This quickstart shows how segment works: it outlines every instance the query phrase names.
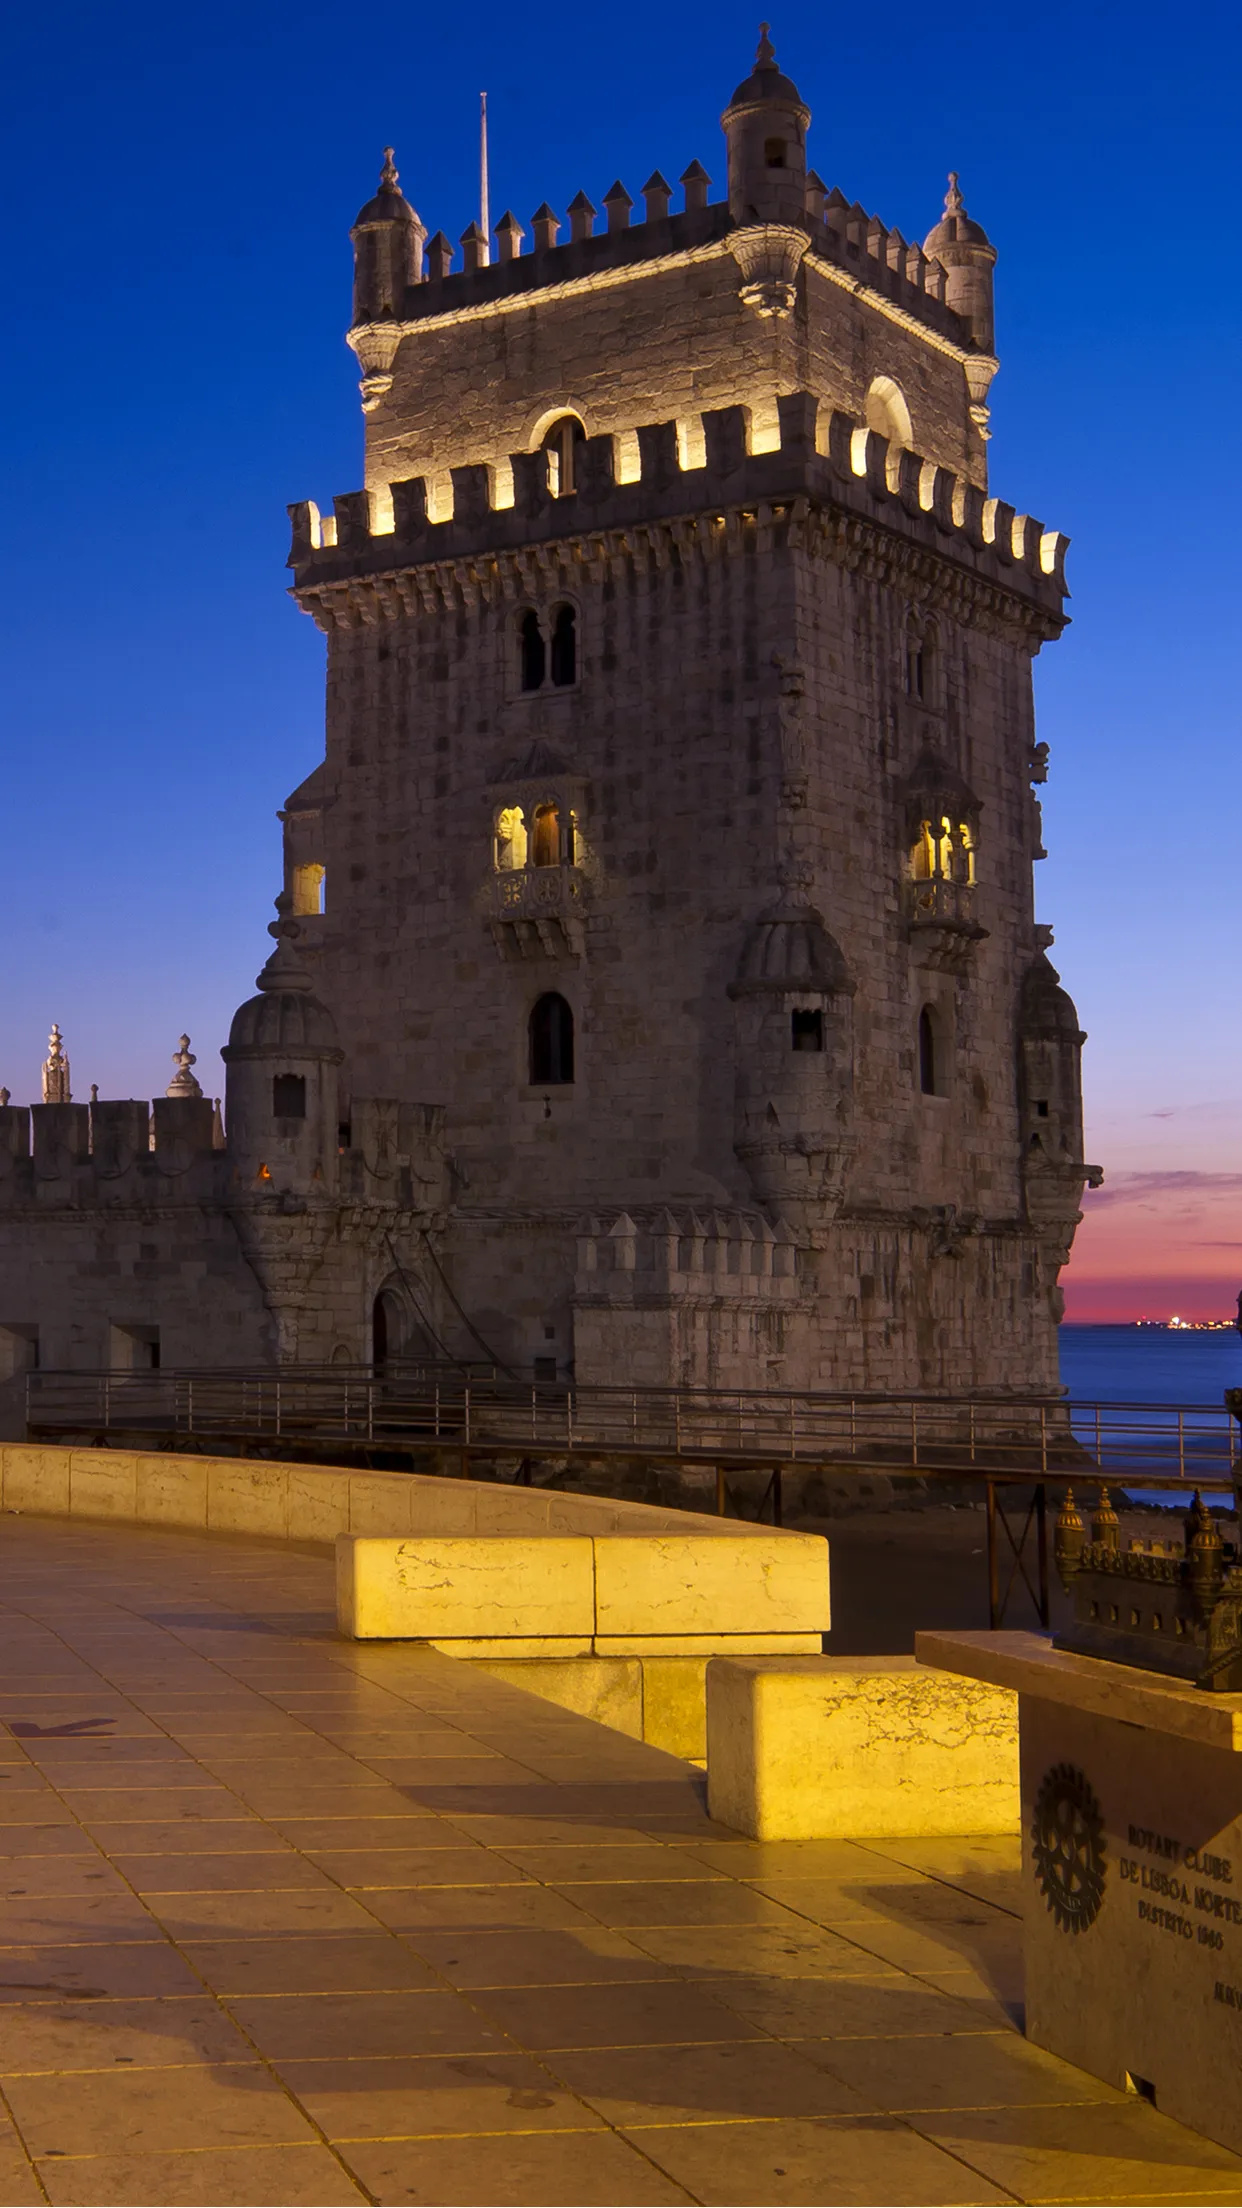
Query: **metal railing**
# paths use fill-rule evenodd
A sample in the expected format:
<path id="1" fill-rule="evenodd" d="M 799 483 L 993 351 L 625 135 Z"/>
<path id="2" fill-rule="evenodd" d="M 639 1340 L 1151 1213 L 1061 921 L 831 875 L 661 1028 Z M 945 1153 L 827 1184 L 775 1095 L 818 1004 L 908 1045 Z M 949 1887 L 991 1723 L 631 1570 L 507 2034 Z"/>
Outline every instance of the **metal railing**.
<path id="1" fill-rule="evenodd" d="M 1228 1487 L 1237 1458 L 1234 1423 L 1224 1406 L 1105 1404 L 1049 1397 L 949 1396 L 604 1386 L 512 1381 L 489 1369 L 426 1366 L 392 1369 L 290 1366 L 247 1371 L 33 1372 L 27 1376 L 26 1415 L 30 1436 L 140 1435 L 307 1445 L 557 1456 L 612 1455 L 754 1469 L 825 1469 L 1016 1483 L 1091 1476 L 1143 1488 Z"/>

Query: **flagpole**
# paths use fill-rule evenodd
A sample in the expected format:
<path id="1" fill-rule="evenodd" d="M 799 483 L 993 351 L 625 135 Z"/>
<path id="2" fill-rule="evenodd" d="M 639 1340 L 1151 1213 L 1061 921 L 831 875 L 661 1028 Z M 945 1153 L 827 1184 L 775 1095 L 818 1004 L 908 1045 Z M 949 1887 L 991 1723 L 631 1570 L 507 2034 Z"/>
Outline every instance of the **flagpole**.
<path id="1" fill-rule="evenodd" d="M 480 224 L 486 241 L 490 242 L 487 110 L 487 95 L 484 90 L 480 95 Z"/>

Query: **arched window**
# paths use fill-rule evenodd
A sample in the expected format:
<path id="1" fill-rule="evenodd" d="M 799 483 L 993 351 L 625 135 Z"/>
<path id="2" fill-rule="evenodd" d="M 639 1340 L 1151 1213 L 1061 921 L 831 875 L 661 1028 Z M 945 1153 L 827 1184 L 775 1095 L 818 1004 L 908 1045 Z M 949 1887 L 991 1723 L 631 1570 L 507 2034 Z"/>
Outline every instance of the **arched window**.
<path id="1" fill-rule="evenodd" d="M 325 868 L 321 863 L 294 866 L 292 873 L 292 911 L 295 916 L 319 915 L 324 909 L 323 887 L 325 878 Z"/>
<path id="2" fill-rule="evenodd" d="M 823 1017 L 822 1009 L 794 1009 L 791 1014 L 791 1048 L 797 1052 L 822 1052 L 824 1047 Z"/>
<path id="3" fill-rule="evenodd" d="M 872 382 L 866 395 L 864 413 L 867 427 L 887 440 L 891 453 L 911 448 L 913 440 L 912 423 L 908 405 L 900 385 L 890 376 L 877 376 Z"/>
<path id="4" fill-rule="evenodd" d="M 553 617 L 551 649 L 551 678 L 553 685 L 562 687 L 572 685 L 576 678 L 576 614 L 572 605 L 564 604 L 557 608 Z"/>
<path id="5" fill-rule="evenodd" d="M 531 609 L 521 616 L 519 627 L 521 674 L 521 687 L 524 692 L 537 690 L 543 685 L 546 669 L 546 649 L 538 615 Z"/>
<path id="6" fill-rule="evenodd" d="M 303 1075 L 279 1074 L 273 1077 L 273 1115 L 278 1118 L 305 1120 L 306 1116 L 306 1081 Z"/>
<path id="7" fill-rule="evenodd" d="M 533 1086 L 568 1085 L 574 1081 L 573 1014 L 567 1001 L 557 993 L 547 993 L 539 998 L 532 1009 L 529 1021 L 529 1061 L 530 1081 Z"/>
<path id="8" fill-rule="evenodd" d="M 921 1092 L 926 1095 L 941 1094 L 942 1069 L 940 1065 L 936 1016 L 932 1008 L 926 1004 L 920 1012 L 918 1030 L 919 1079 Z"/>
<path id="9" fill-rule="evenodd" d="M 577 447 L 585 437 L 584 424 L 575 416 L 566 414 L 553 422 L 542 437 L 542 447 L 549 455 L 549 489 L 554 497 L 570 496 L 576 489 L 575 455 Z"/>
<path id="10" fill-rule="evenodd" d="M 495 864 L 499 871 L 516 871 L 525 867 L 527 858 L 527 831 L 523 813 L 519 807 L 509 807 L 502 810 L 497 817 Z"/>
<path id="11" fill-rule="evenodd" d="M 547 867 L 559 864 L 560 852 L 559 812 L 555 804 L 545 804 L 537 808 L 534 817 L 533 850 L 533 863 L 535 867 Z"/>
<path id="12" fill-rule="evenodd" d="M 782 168 L 786 166 L 786 141 L 779 137 L 765 139 L 764 150 L 765 165 L 769 168 Z"/>
<path id="13" fill-rule="evenodd" d="M 382 1290 L 374 1300 L 372 1316 L 372 1349 L 375 1368 L 380 1371 L 401 1358 L 405 1347 L 405 1311 L 398 1297 L 390 1290 Z"/>

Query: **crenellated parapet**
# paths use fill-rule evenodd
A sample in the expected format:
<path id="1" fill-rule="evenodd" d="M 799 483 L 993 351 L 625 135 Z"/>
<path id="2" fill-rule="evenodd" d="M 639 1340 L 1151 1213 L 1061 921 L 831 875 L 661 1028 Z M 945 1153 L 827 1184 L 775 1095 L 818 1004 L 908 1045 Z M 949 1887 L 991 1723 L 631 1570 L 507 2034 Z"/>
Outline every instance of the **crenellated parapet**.
<path id="1" fill-rule="evenodd" d="M 796 1231 L 782 1218 L 773 1223 L 760 1214 L 714 1211 L 705 1215 L 664 1210 L 638 1219 L 624 1211 L 609 1223 L 588 1221 L 578 1238 L 575 1299 L 630 1303 L 657 1301 L 791 1304 L 800 1297 Z"/>
<path id="2" fill-rule="evenodd" d="M 363 490 L 336 499 L 331 517 L 308 501 L 291 506 L 294 595 L 328 627 L 360 617 L 352 587 L 367 578 L 399 577 L 437 566 L 472 563 L 477 574 L 502 554 L 525 554 L 537 564 L 540 547 L 575 538 L 632 540 L 661 522 L 693 521 L 702 549 L 729 545 L 761 509 L 818 513 L 845 526 L 867 523 L 930 559 L 945 562 L 1034 609 L 1050 637 L 1064 624 L 1066 538 L 952 471 L 890 441 L 840 409 L 822 409 L 813 393 L 795 392 L 778 396 L 779 443 L 773 450 L 753 450 L 748 409 L 735 405 L 700 416 L 705 457 L 701 465 L 686 465 L 686 424 L 673 421 L 641 425 L 625 447 L 610 433 L 585 439 L 577 449 L 574 490 L 557 495 L 545 450 L 512 454 L 508 480 L 488 463 L 452 468 L 452 512 L 433 515 L 425 477 L 392 483 L 390 516 L 374 494 Z M 394 610 L 434 602 L 434 583 L 397 590 Z"/>

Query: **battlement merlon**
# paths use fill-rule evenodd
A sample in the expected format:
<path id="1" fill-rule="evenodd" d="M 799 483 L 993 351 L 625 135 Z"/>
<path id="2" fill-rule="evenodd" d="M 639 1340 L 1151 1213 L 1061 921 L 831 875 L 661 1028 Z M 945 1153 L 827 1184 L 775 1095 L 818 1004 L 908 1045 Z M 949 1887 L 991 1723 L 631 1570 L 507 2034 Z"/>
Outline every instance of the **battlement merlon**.
<path id="1" fill-rule="evenodd" d="M 676 420 L 637 428 L 638 473 L 619 479 L 617 441 L 610 433 L 586 439 L 577 449 L 574 492 L 554 495 L 545 450 L 513 454 L 510 502 L 499 471 L 486 463 L 452 469 L 453 511 L 448 519 L 430 519 L 426 478 L 392 483 L 390 525 L 375 494 L 362 491 L 334 499 L 334 515 L 322 518 L 311 501 L 290 506 L 295 596 L 370 576 L 522 549 L 526 546 L 701 515 L 723 519 L 724 511 L 804 498 L 898 534 L 1037 609 L 1051 638 L 1063 627 L 1067 538 L 910 449 L 891 452 L 888 441 L 839 409 L 822 414 L 814 395 L 797 391 L 776 399 L 781 442 L 774 451 L 752 452 L 747 409 L 736 405 L 701 415 L 706 464 L 684 466 L 682 428 Z"/>

